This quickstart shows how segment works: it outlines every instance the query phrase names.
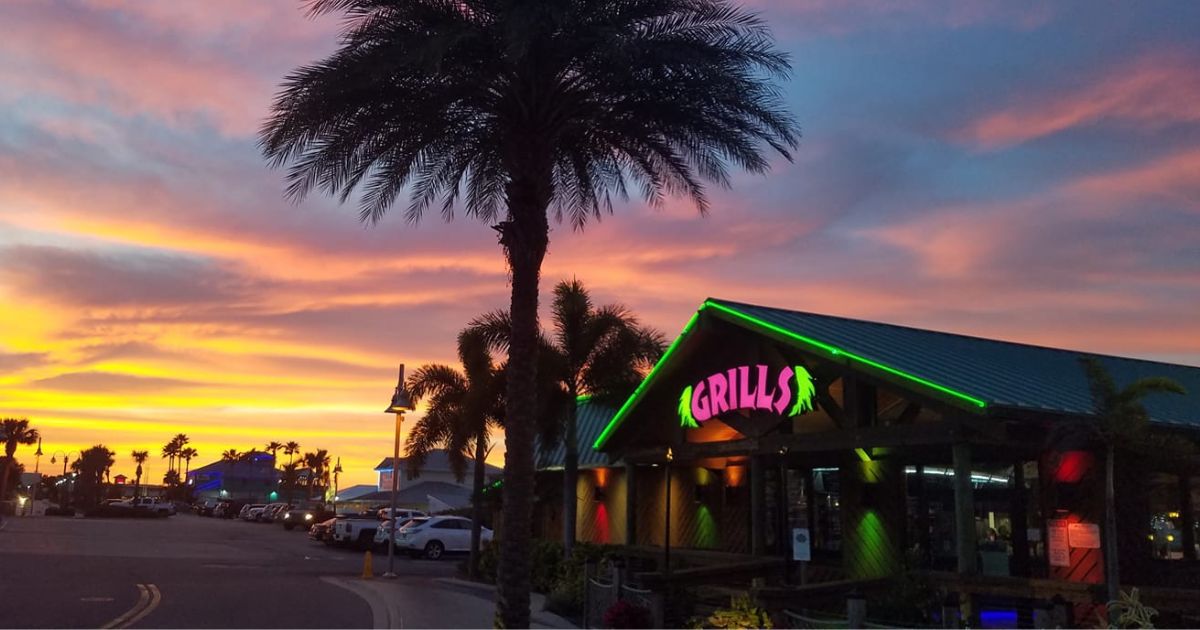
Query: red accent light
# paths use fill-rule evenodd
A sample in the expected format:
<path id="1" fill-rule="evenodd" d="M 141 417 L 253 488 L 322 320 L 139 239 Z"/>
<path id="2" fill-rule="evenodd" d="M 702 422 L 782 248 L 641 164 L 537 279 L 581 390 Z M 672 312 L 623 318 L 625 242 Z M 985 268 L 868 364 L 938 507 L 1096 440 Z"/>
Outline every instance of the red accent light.
<path id="1" fill-rule="evenodd" d="M 1079 483 L 1091 469 L 1094 463 L 1094 455 L 1087 451 L 1067 451 L 1060 454 L 1054 476 L 1055 481 L 1061 483 Z"/>

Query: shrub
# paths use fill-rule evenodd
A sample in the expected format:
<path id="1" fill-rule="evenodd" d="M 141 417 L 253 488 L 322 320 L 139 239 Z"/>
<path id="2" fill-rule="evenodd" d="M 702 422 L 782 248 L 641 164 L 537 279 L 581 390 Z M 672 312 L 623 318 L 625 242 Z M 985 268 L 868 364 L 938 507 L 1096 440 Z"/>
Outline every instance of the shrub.
<path id="1" fill-rule="evenodd" d="M 626 600 L 618 600 L 605 611 L 602 619 L 605 628 L 622 629 L 633 629 L 650 628 L 653 623 L 651 612 L 645 608 L 634 604 Z"/>
<path id="2" fill-rule="evenodd" d="M 771 629 L 772 625 L 769 616 L 764 610 L 757 607 L 748 595 L 731 597 L 731 607 L 727 609 L 719 609 L 709 616 L 704 627 L 732 630 L 738 630 L 746 628 L 754 628 Z"/>
<path id="3" fill-rule="evenodd" d="M 496 581 L 498 564 L 499 560 L 499 544 L 495 542 L 490 543 L 484 542 L 481 546 L 479 561 L 479 579 L 493 585 Z"/>

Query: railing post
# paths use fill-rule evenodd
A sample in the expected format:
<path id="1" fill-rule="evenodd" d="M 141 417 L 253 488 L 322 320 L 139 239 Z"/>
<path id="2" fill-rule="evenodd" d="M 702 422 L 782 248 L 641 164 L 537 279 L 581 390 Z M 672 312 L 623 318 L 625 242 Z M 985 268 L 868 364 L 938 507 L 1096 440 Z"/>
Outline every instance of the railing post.
<path id="1" fill-rule="evenodd" d="M 591 606 L 592 579 L 595 573 L 596 563 L 594 559 L 588 558 L 585 563 L 583 602 L 583 627 L 588 628 L 592 627 L 590 622 L 592 613 Z"/>
<path id="2" fill-rule="evenodd" d="M 866 619 L 866 598 L 856 590 L 850 593 L 846 599 L 848 628 L 862 628 Z"/>
<path id="3" fill-rule="evenodd" d="M 617 600 L 623 599 L 623 587 L 625 580 L 625 564 L 619 559 L 614 560 L 613 569 L 613 583 Z"/>
<path id="4" fill-rule="evenodd" d="M 959 601 L 959 595 L 956 593 L 949 593 L 943 603 L 942 608 L 942 624 L 943 628 L 951 629 L 960 627 L 960 621 L 961 613 Z"/>

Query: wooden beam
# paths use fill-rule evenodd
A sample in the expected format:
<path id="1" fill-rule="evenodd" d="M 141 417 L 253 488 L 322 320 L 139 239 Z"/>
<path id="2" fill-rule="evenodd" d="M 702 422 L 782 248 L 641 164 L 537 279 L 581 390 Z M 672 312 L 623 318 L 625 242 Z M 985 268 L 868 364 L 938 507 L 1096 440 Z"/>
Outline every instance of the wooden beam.
<path id="1" fill-rule="evenodd" d="M 905 408 L 898 417 L 894 424 L 910 424 L 918 417 L 922 410 L 921 404 L 914 402 L 909 402 Z"/>

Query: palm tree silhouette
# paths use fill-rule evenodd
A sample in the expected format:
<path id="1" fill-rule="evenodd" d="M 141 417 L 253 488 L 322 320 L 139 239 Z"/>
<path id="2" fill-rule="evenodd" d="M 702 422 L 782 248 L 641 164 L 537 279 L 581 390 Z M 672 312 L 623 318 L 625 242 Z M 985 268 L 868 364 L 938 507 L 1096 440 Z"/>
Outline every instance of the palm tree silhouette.
<path id="1" fill-rule="evenodd" d="M 277 452 L 285 446 L 277 441 L 272 441 L 267 444 L 266 445 L 264 450 L 271 453 L 274 462 L 277 462 Z"/>
<path id="2" fill-rule="evenodd" d="M 180 450 L 180 456 L 185 462 L 185 468 L 183 478 L 185 481 L 190 468 L 190 460 L 198 455 L 198 450 L 192 447 L 188 447 Z"/>
<path id="3" fill-rule="evenodd" d="M 137 463 L 135 481 L 134 497 L 140 496 L 140 482 L 143 472 L 143 465 L 147 460 L 149 456 L 148 450 L 134 450 L 131 454 L 132 459 Z"/>
<path id="4" fill-rule="evenodd" d="M 435 364 L 422 366 L 409 377 L 407 385 L 414 403 L 423 398 L 429 398 L 427 410 L 410 431 L 406 444 L 406 459 L 411 473 L 418 473 L 430 452 L 438 448 L 446 448 L 453 473 L 461 480 L 464 476 L 467 459 L 473 460 L 473 512 L 468 575 L 473 578 L 478 574 L 480 534 L 483 515 L 482 493 L 485 481 L 486 457 L 491 448 L 490 429 L 501 427 L 504 411 L 504 373 L 492 362 L 486 337 L 469 328 L 458 336 L 458 351 L 463 371 L 445 365 Z"/>
<path id="5" fill-rule="evenodd" d="M 39 433 L 37 429 L 31 427 L 28 418 L 5 418 L 0 421 L 0 439 L 4 444 L 5 458 L 3 468 L 0 472 L 0 500 L 8 495 L 8 487 L 10 472 L 15 466 L 14 458 L 18 445 L 32 445 L 38 441 Z"/>
<path id="6" fill-rule="evenodd" d="M 298 201 L 316 188 L 347 200 L 361 188 L 361 220 L 376 223 L 403 193 L 411 196 L 405 218 L 414 223 L 434 203 L 448 220 L 461 199 L 467 214 L 493 225 L 510 270 L 512 327 L 507 379 L 505 540 L 499 570 L 498 624 L 522 628 L 529 624 L 530 554 L 536 403 L 538 281 L 549 240 L 550 213 L 577 229 L 613 210 L 612 197 L 624 199 L 631 184 L 653 205 L 660 206 L 668 194 L 689 197 L 702 214 L 709 208 L 705 182 L 728 187 L 730 163 L 757 174 L 769 170 L 764 145 L 788 159 L 800 136 L 772 81 L 789 73 L 788 58 L 776 49 L 765 22 L 727 0 L 600 0 L 580 2 L 488 0 L 379 2 L 375 0 L 315 0 L 307 4 L 312 15 L 344 13 L 345 27 L 337 51 L 322 61 L 299 68 L 286 77 L 260 135 L 261 149 L 272 166 L 289 165 L 287 195 Z"/>
<path id="7" fill-rule="evenodd" d="M 563 480 L 563 545 L 565 557 L 571 556 L 576 533 L 578 456 L 577 402 L 582 393 L 618 406 L 640 383 L 644 374 L 657 362 L 666 345 L 663 335 L 657 331 L 640 326 L 636 317 L 623 306 L 617 304 L 595 307 L 588 291 L 578 279 L 558 283 L 553 291 L 552 314 L 553 331 L 542 353 L 552 355 L 542 362 L 550 369 L 539 370 L 539 380 L 554 392 L 549 396 L 543 395 L 547 402 L 546 412 L 554 422 L 560 419 L 563 425 L 562 438 L 565 449 Z M 493 312 L 476 319 L 472 324 L 489 342 L 493 348 L 507 349 L 511 325 L 507 312 Z"/>
<path id="8" fill-rule="evenodd" d="M 285 454 L 289 455 L 289 464 L 292 463 L 294 455 L 300 452 L 300 444 L 294 441 L 289 441 L 284 445 L 283 449 Z"/>
<path id="9" fill-rule="evenodd" d="M 242 457 L 240 453 L 235 449 L 230 448 L 221 453 L 221 461 L 231 463 L 236 462 Z"/>

